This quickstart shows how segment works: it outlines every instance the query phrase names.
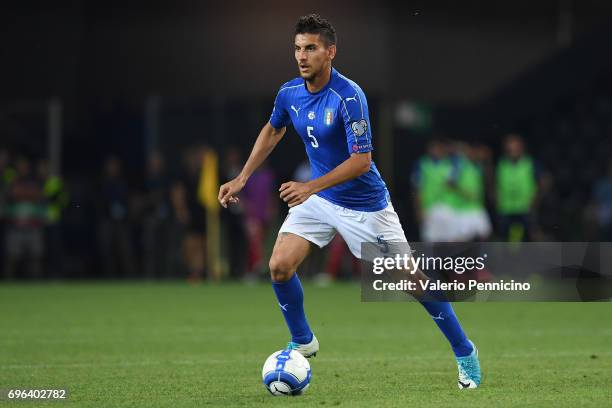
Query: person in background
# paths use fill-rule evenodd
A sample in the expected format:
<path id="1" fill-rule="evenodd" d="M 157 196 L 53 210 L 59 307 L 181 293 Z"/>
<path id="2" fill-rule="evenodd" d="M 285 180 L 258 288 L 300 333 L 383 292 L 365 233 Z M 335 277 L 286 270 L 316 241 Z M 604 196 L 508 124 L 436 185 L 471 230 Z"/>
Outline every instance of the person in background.
<path id="1" fill-rule="evenodd" d="M 11 183 L 15 177 L 15 170 L 11 167 L 10 162 L 10 156 L 8 151 L 0 146 L 0 221 L 4 214 L 6 202 L 6 198 L 8 193 L 8 188 Z"/>
<path id="2" fill-rule="evenodd" d="M 243 190 L 243 203 L 245 210 L 245 214 L 248 243 L 247 274 L 245 277 L 249 280 L 256 280 L 263 272 L 265 267 L 264 260 L 265 241 L 271 224 L 276 214 L 275 179 L 275 174 L 265 161 L 258 170 L 254 172 L 249 181 Z"/>
<path id="3" fill-rule="evenodd" d="M 143 263 L 145 276 L 150 279 L 168 277 L 171 273 L 169 255 L 169 225 L 171 213 L 169 196 L 170 184 L 170 179 L 166 173 L 165 162 L 160 152 L 155 151 L 148 154 L 145 181 L 145 191 L 143 203 L 143 212 L 142 227 Z"/>
<path id="4" fill-rule="evenodd" d="M 247 248 L 247 240 L 245 228 L 244 213 L 244 207 L 241 201 L 220 214 L 223 227 L 224 244 L 223 247 L 224 257 L 228 260 L 229 266 L 229 277 L 233 279 L 239 279 L 244 277 L 246 270 Z M 236 177 L 241 171 L 242 156 L 240 150 L 234 146 L 230 146 L 225 153 L 225 159 L 221 171 L 221 177 L 224 183 Z"/>
<path id="5" fill-rule="evenodd" d="M 189 226 L 190 219 L 187 204 L 187 194 L 185 186 L 183 182 L 177 180 L 171 183 L 169 191 L 169 199 L 171 212 L 169 222 L 169 229 L 168 246 L 166 250 L 168 254 L 171 276 L 178 278 L 184 278 L 190 274 L 188 270 L 184 252 L 184 244 Z"/>
<path id="6" fill-rule="evenodd" d="M 490 218 L 485 206 L 485 178 L 483 170 L 490 159 L 487 151 L 478 146 L 462 142 L 454 144 L 455 156 L 457 163 L 457 177 L 448 183 L 453 191 L 453 207 L 455 214 L 455 242 L 470 242 L 485 241 L 490 237 L 492 230 Z M 486 282 L 492 278 L 487 268 L 468 270 L 462 274 L 449 273 L 441 272 L 449 281 L 456 280 L 467 284 L 471 279 L 480 282 Z M 461 256 L 476 258 L 481 255 L 478 245 L 464 245 L 455 247 L 448 256 L 456 256 L 454 250 L 461 250 Z M 462 294 L 454 299 L 461 299 Z"/>
<path id="7" fill-rule="evenodd" d="M 456 182 L 458 174 L 458 161 L 450 154 L 448 142 L 435 137 L 427 146 L 427 154 L 419 159 L 412 174 L 412 180 L 415 191 L 415 203 L 416 217 L 420 224 L 421 239 L 426 242 L 451 242 L 456 240 L 458 235 L 458 225 L 454 210 L 455 200 L 455 194 L 453 186 Z"/>
<path id="8" fill-rule="evenodd" d="M 499 231 L 502 239 L 513 242 L 527 241 L 532 239 L 531 235 L 533 224 L 532 215 L 538 201 L 540 171 L 532 157 L 526 154 L 523 139 L 517 134 L 509 134 L 503 141 L 504 154 L 496 166 L 496 204 L 499 221 Z"/>
<path id="9" fill-rule="evenodd" d="M 204 147 L 191 147 L 183 152 L 183 173 L 180 179 L 173 188 L 173 205 L 179 221 L 184 227 L 184 238 L 182 242 L 182 252 L 183 260 L 188 272 L 187 281 L 197 283 L 205 276 L 206 268 L 206 218 L 205 209 L 198 199 L 198 191 Z"/>
<path id="10" fill-rule="evenodd" d="M 25 156 L 17 159 L 15 176 L 8 186 L 6 205 L 7 225 L 5 235 L 5 260 L 4 271 L 6 279 L 11 279 L 17 276 L 19 263 L 23 261 L 25 265 L 24 276 L 32 278 L 42 278 L 42 259 L 44 252 L 44 236 L 45 210 L 42 186 L 39 179 L 32 172 L 31 163 Z"/>
<path id="11" fill-rule="evenodd" d="M 480 169 L 483 177 L 484 187 L 484 201 L 485 207 L 488 211 L 489 215 L 494 212 L 495 196 L 495 166 L 492 149 L 488 145 L 481 143 L 476 143 L 471 145 L 473 150 L 474 158 Z"/>
<path id="12" fill-rule="evenodd" d="M 63 210 L 68 206 L 69 200 L 69 196 L 62 179 L 59 175 L 52 174 L 47 160 L 43 159 L 38 162 L 37 167 L 38 176 L 43 186 L 43 192 L 45 204 L 45 241 L 47 268 L 49 276 L 53 278 L 61 278 L 63 275 L 62 267 L 63 261 L 63 241 L 61 223 Z"/>
<path id="13" fill-rule="evenodd" d="M 492 231 L 490 219 L 485 207 L 485 180 L 480 160 L 486 160 L 486 157 L 480 157 L 481 150 L 476 147 L 466 143 L 458 143 L 455 145 L 458 164 L 458 174 L 456 180 L 450 184 L 455 193 L 453 206 L 456 212 L 457 226 L 457 240 L 465 242 L 476 241 L 484 241 L 490 236 Z"/>
<path id="14" fill-rule="evenodd" d="M 596 181 L 593 191 L 593 200 L 595 204 L 595 213 L 599 231 L 599 241 L 612 241 L 612 158 L 608 164 L 607 175 Z"/>
<path id="15" fill-rule="evenodd" d="M 117 157 L 111 156 L 105 160 L 103 178 L 101 188 L 100 207 L 99 240 L 100 250 L 104 271 L 106 277 L 135 277 L 134 257 L 129 219 L 129 188 L 122 174 L 121 163 Z"/>
<path id="16" fill-rule="evenodd" d="M 6 224 L 8 199 L 8 191 L 11 183 L 15 176 L 15 171 L 10 164 L 10 155 L 8 150 L 0 146 L 0 265 L 4 265 L 5 260 L 5 256 L 4 252 L 5 248 L 5 240 L 4 242 Z"/>

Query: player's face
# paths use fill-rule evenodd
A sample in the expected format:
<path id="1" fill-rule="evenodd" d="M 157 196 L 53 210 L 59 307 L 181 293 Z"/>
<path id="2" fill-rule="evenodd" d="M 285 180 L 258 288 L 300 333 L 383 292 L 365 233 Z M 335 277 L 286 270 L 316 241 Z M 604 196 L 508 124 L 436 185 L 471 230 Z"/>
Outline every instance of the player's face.
<path id="1" fill-rule="evenodd" d="M 523 153 L 523 144 L 520 138 L 513 137 L 509 137 L 506 141 L 505 146 L 506 152 L 511 158 L 515 159 L 520 157 Z"/>
<path id="2" fill-rule="evenodd" d="M 297 34 L 295 37 L 295 56 L 301 77 L 308 81 L 312 81 L 320 73 L 325 69 L 329 69 L 332 60 L 335 55 L 335 45 L 326 46 L 325 42 L 321 39 L 319 34 Z"/>
<path id="3" fill-rule="evenodd" d="M 442 158 L 447 154 L 446 147 L 442 142 L 438 141 L 434 141 L 429 144 L 428 150 L 430 155 L 435 158 L 438 159 Z"/>

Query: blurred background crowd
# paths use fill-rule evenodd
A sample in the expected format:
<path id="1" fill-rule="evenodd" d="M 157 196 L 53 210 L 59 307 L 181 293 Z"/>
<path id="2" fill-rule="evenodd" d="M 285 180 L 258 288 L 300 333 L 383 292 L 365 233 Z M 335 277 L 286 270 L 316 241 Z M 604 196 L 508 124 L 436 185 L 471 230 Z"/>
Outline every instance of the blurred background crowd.
<path id="1" fill-rule="evenodd" d="M 505 3 L 494 10 L 474 0 L 458 8 L 450 2 L 431 6 L 387 2 L 358 4 L 347 10 L 342 4 L 313 4 L 307 10 L 278 4 L 274 11 L 253 11 L 240 4 L 214 5 L 189 2 L 124 6 L 120 14 L 101 2 L 39 3 L 33 10 L 21 5 L 10 5 L 3 14 L 17 17 L 5 27 L 16 36 L 7 36 L 0 97 L 0 263 L 2 279 L 124 278 L 175 279 L 261 279 L 267 275 L 267 259 L 287 209 L 278 196 L 278 186 L 288 180 L 307 181 L 311 175 L 300 140 L 291 129 L 268 161 L 253 175 L 242 194 L 240 204 L 221 211 L 215 201 L 217 185 L 238 175 L 260 128 L 269 117 L 277 86 L 296 75 L 291 52 L 291 29 L 298 15 L 315 10 L 334 22 L 340 38 L 336 68 L 362 86 L 369 100 L 375 147 L 374 158 L 387 184 L 409 241 L 611 241 L 612 237 L 612 57 L 607 51 L 612 35 L 612 6 L 593 1 L 552 1 Z M 359 268 L 339 236 L 325 250 L 315 249 L 302 273 L 328 279 L 356 276 Z"/>
<path id="2" fill-rule="evenodd" d="M 201 279 L 207 277 L 207 200 L 202 195 L 204 152 L 215 152 L 208 146 L 192 146 L 184 151 L 180 165 L 170 171 L 162 152 L 154 151 L 147 157 L 145 169 L 133 183 L 125 173 L 124 164 L 118 156 L 107 156 L 96 178 L 85 183 L 51 174 L 46 158 L 35 159 L 0 148 L 0 217 L 3 275 L 4 279 L 86 277 L 167 279 L 174 278 Z M 413 161 L 410 183 L 394 189 L 393 202 L 403 210 L 400 215 L 410 240 L 432 242 L 598 240 L 612 240 L 612 160 L 599 163 L 600 175 L 587 185 L 563 186 L 559 176 L 539 158 L 526 150 L 523 138 L 517 134 L 509 134 L 500 139 L 500 146 L 435 137 L 428 142 L 422 156 Z M 278 197 L 278 185 L 285 180 L 267 163 L 252 176 L 241 196 L 241 202 L 217 213 L 220 223 L 220 255 L 225 265 L 223 276 L 236 279 L 258 279 L 265 276 L 267 258 L 287 210 Z M 312 275 L 326 274 L 328 278 L 347 277 L 358 273 L 358 266 L 339 235 L 325 250 L 317 250 L 307 267 Z M 239 173 L 247 152 L 234 146 L 220 154 L 218 184 L 235 177 Z M 572 197 L 560 195 L 563 188 L 582 189 L 587 192 L 575 213 L 565 218 L 564 211 Z M 304 160 L 287 180 L 308 181 L 310 174 L 308 162 Z"/>

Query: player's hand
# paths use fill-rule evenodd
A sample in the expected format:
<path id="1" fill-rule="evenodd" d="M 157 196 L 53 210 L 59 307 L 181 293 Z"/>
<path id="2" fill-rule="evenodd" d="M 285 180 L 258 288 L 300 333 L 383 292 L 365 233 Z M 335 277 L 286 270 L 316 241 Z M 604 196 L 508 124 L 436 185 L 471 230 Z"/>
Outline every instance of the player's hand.
<path id="1" fill-rule="evenodd" d="M 303 183 L 291 181 L 282 184 L 279 190 L 281 199 L 288 204 L 289 208 L 300 204 L 307 200 L 313 192 L 310 187 L 308 183 Z"/>
<path id="2" fill-rule="evenodd" d="M 236 178 L 222 185 L 219 190 L 218 199 L 221 205 L 226 209 L 228 204 L 237 203 L 240 201 L 237 195 L 243 188 L 245 184 L 245 182 L 238 178 Z"/>

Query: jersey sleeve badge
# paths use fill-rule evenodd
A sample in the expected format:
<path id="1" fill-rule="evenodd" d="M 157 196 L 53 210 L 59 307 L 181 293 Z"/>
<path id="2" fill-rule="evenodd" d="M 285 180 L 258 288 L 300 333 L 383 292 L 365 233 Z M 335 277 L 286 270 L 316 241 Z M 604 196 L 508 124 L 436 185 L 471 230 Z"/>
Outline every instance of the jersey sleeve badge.
<path id="1" fill-rule="evenodd" d="M 367 132 L 368 126 L 368 125 L 365 119 L 360 119 L 362 120 L 352 122 L 351 124 L 351 128 L 357 137 L 361 136 Z"/>

